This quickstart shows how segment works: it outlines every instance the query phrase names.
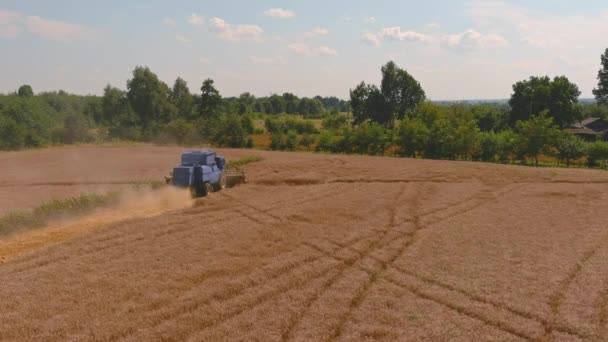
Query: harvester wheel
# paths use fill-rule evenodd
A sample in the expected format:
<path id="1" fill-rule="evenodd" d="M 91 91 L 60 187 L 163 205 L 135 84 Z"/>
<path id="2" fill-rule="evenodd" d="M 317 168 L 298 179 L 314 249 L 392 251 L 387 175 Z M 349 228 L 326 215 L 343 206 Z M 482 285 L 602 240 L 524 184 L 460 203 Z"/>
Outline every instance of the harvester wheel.
<path id="1" fill-rule="evenodd" d="M 204 182 L 204 192 L 203 196 L 206 196 L 212 193 L 213 191 L 213 187 L 210 183 L 206 182 L 205 184 Z"/>

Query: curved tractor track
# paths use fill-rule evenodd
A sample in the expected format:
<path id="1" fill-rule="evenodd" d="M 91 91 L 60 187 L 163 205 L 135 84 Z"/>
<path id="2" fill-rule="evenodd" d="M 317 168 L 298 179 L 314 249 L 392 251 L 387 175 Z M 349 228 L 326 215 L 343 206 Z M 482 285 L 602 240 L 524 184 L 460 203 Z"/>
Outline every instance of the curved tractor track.
<path id="1" fill-rule="evenodd" d="M 252 182 L 182 206 L 158 207 L 154 210 L 109 212 L 103 218 L 87 217 L 0 241 L 0 310 L 0 340 L 96 340 L 119 341 L 162 340 L 266 340 L 271 341 L 434 340 L 466 341 L 475 340 L 527 341 L 605 340 L 608 321 L 608 237 L 605 226 L 608 177 L 604 172 L 577 170 L 537 169 L 475 163 L 350 156 L 257 152 L 264 160 L 245 167 Z M 17 166 L 5 168 L 0 190 L 4 196 L 19 191 L 18 183 L 30 185 L 11 205 L 22 207 L 32 204 L 24 195 L 47 188 L 55 195 L 65 186 L 67 197 L 79 187 L 115 187 L 143 180 L 161 179 L 181 149 L 144 147 L 119 148 L 73 148 L 0 155 L 1 159 L 31 171 L 23 174 Z M 87 179 L 61 169 L 60 160 L 84 162 Z M 248 155 L 252 151 L 228 150 L 219 152 L 233 159 Z M 48 159 L 45 175 L 35 173 L 28 163 L 43 164 Z"/>

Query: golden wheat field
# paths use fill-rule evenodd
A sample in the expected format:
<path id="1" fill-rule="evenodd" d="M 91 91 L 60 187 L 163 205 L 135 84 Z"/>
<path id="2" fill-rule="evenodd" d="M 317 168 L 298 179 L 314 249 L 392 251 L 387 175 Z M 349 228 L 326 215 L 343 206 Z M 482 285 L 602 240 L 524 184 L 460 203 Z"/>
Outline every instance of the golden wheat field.
<path id="1" fill-rule="evenodd" d="M 233 340 L 284 341 L 424 340 L 433 341 L 571 341 L 608 339 L 608 173 L 590 170 L 544 169 L 476 163 L 238 150 L 218 150 L 230 159 L 255 154 L 265 159 L 246 166 L 249 183 L 195 201 L 170 188 L 126 201 L 123 207 L 0 240 L 0 340 L 200 341 Z M 72 195 L 84 191 L 111 191 L 138 180 L 161 179 L 178 160 L 183 148 L 136 146 L 128 147 L 76 147 L 0 154 L 0 209 L 28 208 L 52 197 Z"/>

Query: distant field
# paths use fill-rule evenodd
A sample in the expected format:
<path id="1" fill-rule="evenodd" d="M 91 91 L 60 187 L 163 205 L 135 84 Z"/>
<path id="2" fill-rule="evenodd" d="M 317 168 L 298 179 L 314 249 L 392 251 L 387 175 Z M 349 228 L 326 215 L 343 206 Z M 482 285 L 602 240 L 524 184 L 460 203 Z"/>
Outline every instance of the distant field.
<path id="1" fill-rule="evenodd" d="M 608 317 L 608 239 L 607 222 L 608 174 L 603 171 L 535 168 L 476 163 L 240 150 L 219 150 L 232 159 L 257 154 L 265 159 L 246 166 L 250 183 L 195 201 L 174 193 L 154 193 L 129 201 L 141 207 L 124 206 L 111 212 L 0 241 L 0 340 L 281 340 L 546 341 L 607 340 Z M 143 146 L 135 147 L 76 147 L 0 154 L 0 196 L 2 209 L 34 206 L 46 197 L 69 196 L 82 190 L 115 189 L 137 181 L 161 178 L 177 161 L 182 148 Z"/>

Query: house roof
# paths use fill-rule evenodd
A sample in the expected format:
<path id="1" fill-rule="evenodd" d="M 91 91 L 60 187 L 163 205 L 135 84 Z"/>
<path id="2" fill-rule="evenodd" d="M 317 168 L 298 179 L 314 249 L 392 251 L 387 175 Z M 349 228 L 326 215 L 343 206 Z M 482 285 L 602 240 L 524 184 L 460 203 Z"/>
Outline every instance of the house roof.
<path id="1" fill-rule="evenodd" d="M 600 118 L 593 117 L 589 117 L 581 121 L 581 124 L 583 127 L 588 125 L 598 120 L 600 120 Z"/>
<path id="2" fill-rule="evenodd" d="M 571 128 L 563 130 L 565 131 L 573 134 L 592 135 L 604 134 L 606 132 L 597 132 L 587 128 Z"/>

